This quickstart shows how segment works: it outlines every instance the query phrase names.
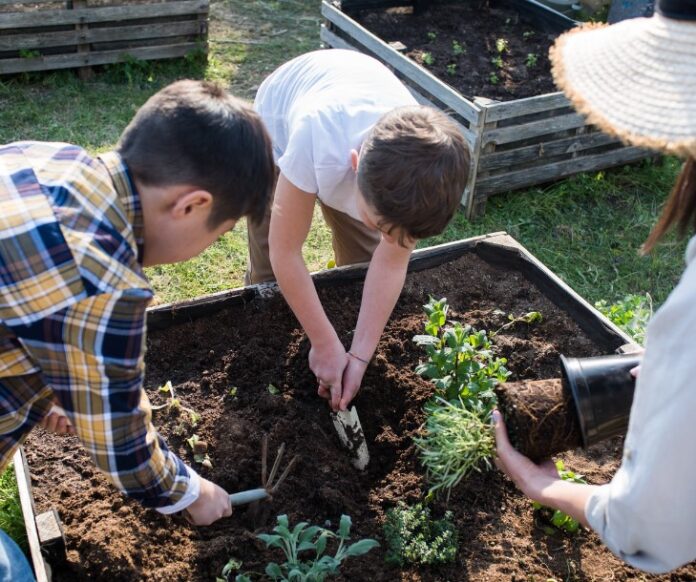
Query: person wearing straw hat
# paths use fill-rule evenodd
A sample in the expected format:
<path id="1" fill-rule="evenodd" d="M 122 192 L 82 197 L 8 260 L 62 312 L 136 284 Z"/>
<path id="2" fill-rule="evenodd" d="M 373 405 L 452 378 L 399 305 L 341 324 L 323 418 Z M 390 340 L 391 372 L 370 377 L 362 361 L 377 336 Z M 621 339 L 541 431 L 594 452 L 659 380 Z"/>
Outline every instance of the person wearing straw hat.
<path id="1" fill-rule="evenodd" d="M 497 464 L 531 499 L 563 511 L 595 530 L 610 550 L 632 566 L 653 573 L 667 572 L 696 559 L 696 465 L 693 461 L 693 447 L 696 442 L 696 359 L 693 351 L 696 344 L 696 236 L 692 237 L 686 250 L 686 267 L 679 283 L 649 323 L 647 344 L 638 377 L 621 466 L 610 483 L 599 486 L 562 482 L 550 466 L 535 464 L 511 447 L 500 412 L 493 411 L 497 445 Z M 696 229 L 696 0 L 659 0 L 655 16 L 628 20 L 609 27 L 592 25 L 576 29 L 560 37 L 551 51 L 554 79 L 576 107 L 592 123 L 632 144 L 686 157 L 686 162 L 658 222 L 642 247 L 648 253 L 673 226 L 683 235 Z"/>

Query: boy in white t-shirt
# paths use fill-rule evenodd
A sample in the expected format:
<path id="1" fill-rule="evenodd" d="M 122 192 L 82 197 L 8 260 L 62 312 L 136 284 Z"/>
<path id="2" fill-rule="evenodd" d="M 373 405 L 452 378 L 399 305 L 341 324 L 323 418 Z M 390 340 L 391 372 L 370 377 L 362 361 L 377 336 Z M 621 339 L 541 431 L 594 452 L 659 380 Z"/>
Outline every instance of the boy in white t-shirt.
<path id="1" fill-rule="evenodd" d="M 260 87 L 254 105 L 270 132 L 279 173 L 273 207 L 262 224 L 249 227 L 250 263 L 246 282 L 255 283 L 276 279 L 287 301 L 311 341 L 309 364 L 319 383 L 319 394 L 329 400 L 333 410 L 345 410 L 359 389 L 366 368 L 402 288 L 410 255 L 418 239 L 441 233 L 455 213 L 468 177 L 470 152 L 458 126 L 440 111 L 418 105 L 405 86 L 383 65 L 371 57 L 352 51 L 332 49 L 307 53 L 281 66 Z M 357 323 L 350 350 L 346 351 L 323 309 L 302 257 L 302 247 L 310 229 L 316 200 L 333 235 L 333 245 L 337 266 L 370 260 Z"/>

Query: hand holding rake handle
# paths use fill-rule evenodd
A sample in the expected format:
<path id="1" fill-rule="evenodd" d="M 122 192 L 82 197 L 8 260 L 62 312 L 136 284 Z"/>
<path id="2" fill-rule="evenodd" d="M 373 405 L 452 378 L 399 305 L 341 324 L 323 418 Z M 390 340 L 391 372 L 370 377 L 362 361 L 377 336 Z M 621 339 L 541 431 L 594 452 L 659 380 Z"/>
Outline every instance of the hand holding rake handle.
<path id="1" fill-rule="evenodd" d="M 229 495 L 230 504 L 233 506 L 243 505 L 266 499 L 270 499 L 277 490 L 280 485 L 286 478 L 297 459 L 297 456 L 293 457 L 290 462 L 282 473 L 274 483 L 275 478 L 285 451 L 285 443 L 281 443 L 273 465 L 269 474 L 267 476 L 267 462 L 268 442 L 267 435 L 264 435 L 262 443 L 262 474 L 261 481 L 263 487 Z"/>

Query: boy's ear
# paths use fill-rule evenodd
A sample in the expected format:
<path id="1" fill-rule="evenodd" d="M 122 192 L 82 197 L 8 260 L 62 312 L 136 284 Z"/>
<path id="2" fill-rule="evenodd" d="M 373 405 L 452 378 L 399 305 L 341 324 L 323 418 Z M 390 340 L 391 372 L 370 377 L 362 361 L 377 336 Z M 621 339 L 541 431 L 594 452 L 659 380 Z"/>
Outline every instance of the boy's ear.
<path id="1" fill-rule="evenodd" d="M 205 190 L 194 190 L 182 193 L 177 198 L 171 211 L 174 218 L 182 218 L 188 216 L 194 211 L 198 210 L 211 211 L 213 203 L 213 197 L 211 193 Z"/>
<path id="2" fill-rule="evenodd" d="M 356 172 L 357 172 L 359 161 L 359 153 L 357 150 L 353 149 L 350 151 L 352 169 Z"/>

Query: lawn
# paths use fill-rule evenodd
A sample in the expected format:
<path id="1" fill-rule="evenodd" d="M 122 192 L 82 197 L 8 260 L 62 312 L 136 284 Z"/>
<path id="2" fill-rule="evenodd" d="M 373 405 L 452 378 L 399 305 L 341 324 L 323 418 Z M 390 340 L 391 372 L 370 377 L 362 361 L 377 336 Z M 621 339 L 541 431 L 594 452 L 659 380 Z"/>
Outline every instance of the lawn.
<path id="1" fill-rule="evenodd" d="M 72 72 L 34 74 L 0 79 L 0 143 L 22 140 L 47 140 L 77 143 L 96 154 L 114 147 L 119 135 L 138 107 L 153 93 L 175 79 L 187 77 L 213 79 L 226 85 L 237 95 L 251 100 L 262 79 L 282 62 L 298 54 L 319 48 L 320 0 L 271 0 L 250 2 L 246 0 L 213 0 L 211 10 L 210 47 L 207 59 L 201 54 L 175 62 L 145 63 L 136 61 L 101 68 L 93 79 L 84 83 Z M 657 216 L 680 166 L 675 159 L 664 159 L 609 171 L 578 176 L 552 185 L 498 195 L 489 201 L 486 216 L 471 224 L 460 213 L 442 235 L 420 242 L 422 246 L 450 241 L 487 232 L 505 230 L 516 238 L 589 301 L 605 300 L 612 304 L 629 294 L 650 294 L 655 304 L 662 303 L 682 272 L 684 243 L 671 238 L 649 257 L 640 257 L 637 251 Z M 246 232 L 243 220 L 233 232 L 227 234 L 198 258 L 181 264 L 147 269 L 159 303 L 170 302 L 241 285 L 246 263 Z M 329 233 L 318 213 L 304 252 L 310 269 L 322 269 L 332 257 Z"/>

